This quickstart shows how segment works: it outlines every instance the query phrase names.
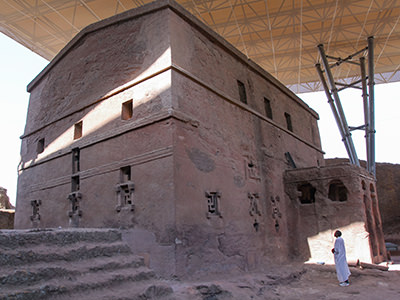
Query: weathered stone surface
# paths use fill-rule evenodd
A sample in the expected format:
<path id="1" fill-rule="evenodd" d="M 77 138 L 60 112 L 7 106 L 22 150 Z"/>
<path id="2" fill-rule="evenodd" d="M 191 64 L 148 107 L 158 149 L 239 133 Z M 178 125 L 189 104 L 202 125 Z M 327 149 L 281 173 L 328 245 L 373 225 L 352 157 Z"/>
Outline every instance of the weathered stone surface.
<path id="1" fill-rule="evenodd" d="M 13 210 L 0 210 L 0 229 L 13 229 L 14 227 L 14 221 L 15 211 Z"/>
<path id="2" fill-rule="evenodd" d="M 382 220 L 384 234 L 390 239 L 392 239 L 393 234 L 400 233 L 400 165 L 387 163 L 376 163 L 376 187 L 379 197 L 379 208 Z M 330 165 L 342 163 L 349 160 L 341 158 L 337 158 L 335 159 L 327 159 L 325 164 Z M 361 165 L 365 168 L 366 162 L 365 161 L 360 161 Z"/>
<path id="3" fill-rule="evenodd" d="M 4 188 L 0 187 L 0 209 L 12 209 L 14 208 L 11 203 L 10 204 L 9 197 L 7 195 L 7 190 Z"/>
<path id="4" fill-rule="evenodd" d="M 377 183 L 377 189 L 379 196 L 380 201 L 379 204 L 380 209 L 382 218 L 383 226 L 385 234 L 398 231 L 400 222 L 400 165 L 396 164 L 382 163 L 377 163 L 376 169 Z"/>
<path id="5" fill-rule="evenodd" d="M 0 231 L 0 264 L 2 268 L 0 276 L 0 299 L 71 299 L 79 297 L 81 299 L 99 299 L 99 295 L 106 295 L 108 289 L 118 289 L 121 284 L 131 284 L 129 291 L 133 299 L 140 299 L 142 292 L 142 283 L 150 287 L 149 294 L 168 294 L 167 287 L 164 283 L 163 287 L 151 289 L 150 286 L 159 286 L 152 281 L 155 276 L 154 272 L 144 266 L 143 258 L 133 255 L 129 247 L 121 241 L 121 234 L 115 230 L 86 229 L 64 230 L 36 230 Z"/>
<path id="6" fill-rule="evenodd" d="M 109 227 L 126 229 L 123 237 L 136 252 L 144 255 L 146 262 L 171 276 L 200 273 L 237 272 L 265 267 L 295 258 L 303 260 L 309 246 L 304 241 L 318 232 L 318 226 L 325 230 L 336 228 L 335 205 L 326 204 L 323 208 L 329 212 L 316 228 L 314 219 L 308 218 L 311 208 L 300 209 L 293 203 L 298 201 L 297 185 L 291 189 L 292 181 L 284 182 L 284 172 L 295 168 L 315 178 L 315 172 L 307 173 L 308 168 L 316 169 L 324 164 L 317 124 L 318 115 L 284 86 L 175 3 L 167 1 L 160 1 L 89 26 L 76 36 L 28 87 L 31 95 L 26 126 L 21 149 L 22 160 L 18 184 L 16 228 L 73 227 Z M 328 174 L 334 179 L 350 180 L 350 190 L 357 189 L 352 181 L 355 168 L 335 168 Z M 363 206 L 362 198 L 351 197 L 350 208 L 359 211 Z M 270 100 L 273 117 L 267 117 L 265 99 Z M 331 237 L 324 234 L 325 248 L 330 249 Z M 344 223 L 351 224 L 349 213 Z M 295 245 L 300 236 L 304 239 Z"/>
<path id="7" fill-rule="evenodd" d="M 0 188 L 0 229 L 13 229 L 14 227 L 14 219 L 15 213 L 14 208 L 11 203 L 10 204 L 9 198 L 7 195 L 7 190 L 1 187 Z"/>
<path id="8" fill-rule="evenodd" d="M 344 289 L 338 286 L 334 265 L 292 264 L 272 265 L 261 272 L 241 272 L 237 274 L 225 273 L 214 276 L 207 273 L 200 278 L 186 277 L 181 280 L 171 279 L 158 279 L 153 272 L 144 266 L 144 259 L 125 252 L 115 251 L 111 253 L 101 251 L 91 258 L 76 256 L 74 260 L 61 259 L 49 262 L 38 261 L 34 264 L 14 265 L 2 265 L 0 277 L 0 299 L 18 299 L 27 300 L 40 299 L 63 300 L 73 299 L 92 300 L 126 300 L 163 299 L 167 300 L 232 299 L 347 299 L 398 299 L 400 272 L 389 272 L 376 269 L 362 269 L 351 266 L 350 286 Z M 25 255 L 21 251 L 27 249 L 27 243 L 42 235 L 41 241 L 30 247 L 32 252 L 40 252 L 44 254 L 61 253 L 66 247 L 72 251 L 84 244 L 91 248 L 101 248 L 112 245 L 123 246 L 116 230 L 73 229 L 67 230 L 0 231 L 3 238 L 0 247 L 0 253 L 19 253 L 22 260 Z M 5 239 L 13 245 L 21 244 L 20 248 L 10 247 L 4 243 Z M 69 242 L 59 243 L 65 236 Z"/>
<path id="9" fill-rule="evenodd" d="M 285 176 L 287 191 L 291 199 L 291 213 L 290 224 L 293 234 L 290 245 L 294 253 L 298 252 L 298 255 L 314 262 L 333 262 L 333 257 L 329 250 L 334 241 L 333 234 L 335 230 L 341 229 L 346 245 L 346 253 L 349 260 L 379 263 L 386 260 L 386 252 L 375 184 L 375 180 L 364 168 L 352 166 L 348 163 L 329 166 L 286 171 Z M 295 230 L 301 228 L 300 232 Z"/>

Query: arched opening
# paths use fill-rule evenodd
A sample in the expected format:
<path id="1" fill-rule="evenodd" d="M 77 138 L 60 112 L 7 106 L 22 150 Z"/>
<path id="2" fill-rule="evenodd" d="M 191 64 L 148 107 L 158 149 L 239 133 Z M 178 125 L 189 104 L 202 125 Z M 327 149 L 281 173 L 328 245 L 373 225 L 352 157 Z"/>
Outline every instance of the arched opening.
<path id="1" fill-rule="evenodd" d="M 309 183 L 305 183 L 300 185 L 296 188 L 301 192 L 301 195 L 299 197 L 300 203 L 303 204 L 307 204 L 314 203 L 315 201 L 315 195 L 316 189 Z"/>
<path id="2" fill-rule="evenodd" d="M 342 181 L 338 180 L 335 180 L 330 183 L 328 196 L 330 200 L 342 202 L 347 201 L 347 196 L 348 192 Z"/>

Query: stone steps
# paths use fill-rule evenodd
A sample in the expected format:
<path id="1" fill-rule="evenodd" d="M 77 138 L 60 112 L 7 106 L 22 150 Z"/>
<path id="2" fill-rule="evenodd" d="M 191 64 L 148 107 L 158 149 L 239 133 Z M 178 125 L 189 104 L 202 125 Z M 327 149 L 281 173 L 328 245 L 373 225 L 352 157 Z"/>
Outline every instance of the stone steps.
<path id="1" fill-rule="evenodd" d="M 157 281 L 154 272 L 145 266 L 143 258 L 133 255 L 129 247 L 121 241 L 121 233 L 117 230 L 79 229 L 75 230 L 18 231 L 0 231 L 0 300 L 19 299 L 23 300 L 34 299 L 94 299 L 98 300 L 113 299 L 119 299 L 116 294 L 124 295 L 121 299 L 145 299 L 142 294 Z M 120 286 L 127 290 L 120 290 Z"/>
<path id="2" fill-rule="evenodd" d="M 131 268 L 102 272 L 95 275 L 91 273 L 83 274 L 73 277 L 52 279 L 44 283 L 40 283 L 30 286 L 19 287 L 12 289 L 8 289 L 6 296 L 0 292 L 0 299 L 14 300 L 15 299 L 22 300 L 45 299 L 54 299 L 54 297 L 62 295 L 70 297 L 74 294 L 79 294 L 83 291 L 94 291 L 97 289 L 101 289 L 108 288 L 116 284 L 120 284 L 123 282 L 135 282 L 152 279 L 155 275 L 154 272 L 145 267 L 138 268 Z M 87 299 L 95 299 L 91 297 Z M 80 297 L 80 299 L 86 299 L 81 297 Z"/>
<path id="3" fill-rule="evenodd" d="M 93 244 L 89 245 L 87 244 L 81 245 L 75 244 L 75 246 L 53 247 L 49 246 L 45 247 L 38 247 L 27 250 L 17 250 L 17 249 L 5 251 L 0 253 L 0 265 L 5 266 L 17 266 L 27 264 L 33 264 L 39 262 L 45 262 L 49 263 L 53 261 L 59 261 L 61 260 L 66 262 L 78 260 L 88 259 L 100 256 L 109 257 L 118 254 L 130 254 L 131 252 L 130 248 L 125 244 L 121 243 L 115 243 L 111 244 Z"/>
<path id="4" fill-rule="evenodd" d="M 131 255 L 117 256 L 105 258 L 103 257 L 76 261 L 68 262 L 67 264 L 58 262 L 58 264 L 54 266 L 50 266 L 46 263 L 41 262 L 39 263 L 26 265 L 22 268 L 15 269 L 15 267 L 9 268 L 2 268 L 2 273 L 0 276 L 0 285 L 17 286 L 23 284 L 27 286 L 32 285 L 38 282 L 49 280 L 59 277 L 66 277 L 64 278 L 74 277 L 82 273 L 104 271 L 118 269 L 143 267 L 144 263 L 143 258 Z"/>
<path id="5" fill-rule="evenodd" d="M 32 247 L 39 245 L 48 245 L 57 246 L 71 245 L 76 243 L 85 242 L 99 243 L 102 242 L 115 242 L 121 240 L 121 233 L 117 230 L 109 229 L 105 230 L 99 229 L 94 229 L 90 230 L 84 229 L 33 229 L 31 230 L 2 230 L 0 233 L 0 249 L 14 249 L 26 246 Z"/>

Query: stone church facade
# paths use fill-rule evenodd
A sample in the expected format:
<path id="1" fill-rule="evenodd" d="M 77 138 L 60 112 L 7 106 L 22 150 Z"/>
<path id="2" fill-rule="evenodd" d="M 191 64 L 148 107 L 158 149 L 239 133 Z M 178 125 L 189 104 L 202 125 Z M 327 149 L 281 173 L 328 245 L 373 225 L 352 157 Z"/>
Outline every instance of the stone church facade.
<path id="1" fill-rule="evenodd" d="M 294 259 L 331 261 L 332 234 L 337 228 L 343 231 L 350 259 L 360 259 L 367 262 L 379 262 L 386 258 L 374 179 L 363 169 L 349 165 L 325 166 L 317 124 L 318 115 L 287 88 L 174 2 L 159 1 L 91 25 L 78 34 L 30 84 L 27 89 L 31 94 L 25 131 L 22 140 L 15 228 L 82 227 L 111 227 L 124 229 L 126 239 L 137 252 L 147 257 L 151 266 L 163 274 L 170 275 L 190 273 L 198 271 L 249 270 L 275 262 L 284 262 Z"/>

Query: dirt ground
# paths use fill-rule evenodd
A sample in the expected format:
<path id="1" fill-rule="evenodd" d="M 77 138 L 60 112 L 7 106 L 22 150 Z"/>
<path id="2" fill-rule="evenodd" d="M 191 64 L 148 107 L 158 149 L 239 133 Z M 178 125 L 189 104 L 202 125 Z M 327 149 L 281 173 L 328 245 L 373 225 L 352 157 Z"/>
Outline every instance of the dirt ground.
<path id="1" fill-rule="evenodd" d="M 336 277 L 335 267 L 331 265 L 325 265 L 305 264 L 282 266 L 266 273 L 250 273 L 234 276 L 207 278 L 199 278 L 195 280 L 169 281 L 165 283 L 173 289 L 172 299 L 195 299 L 214 300 L 219 299 L 223 300 L 228 299 L 306 299 L 310 300 L 331 299 L 363 299 L 396 300 L 400 299 L 400 256 L 397 264 L 392 265 L 392 271 L 383 271 L 372 269 L 362 269 L 351 266 L 350 287 L 340 287 Z"/>

